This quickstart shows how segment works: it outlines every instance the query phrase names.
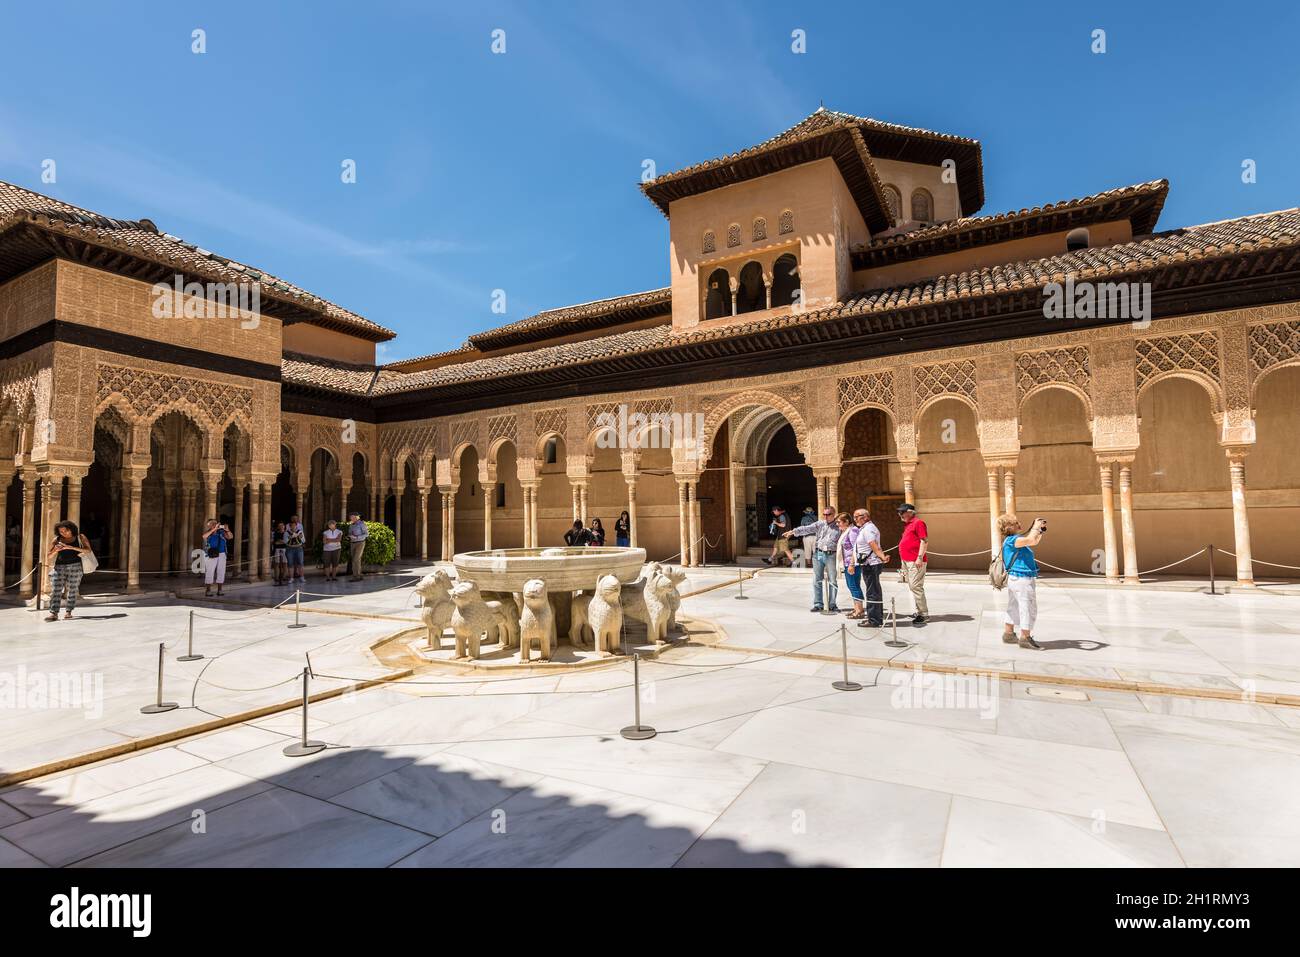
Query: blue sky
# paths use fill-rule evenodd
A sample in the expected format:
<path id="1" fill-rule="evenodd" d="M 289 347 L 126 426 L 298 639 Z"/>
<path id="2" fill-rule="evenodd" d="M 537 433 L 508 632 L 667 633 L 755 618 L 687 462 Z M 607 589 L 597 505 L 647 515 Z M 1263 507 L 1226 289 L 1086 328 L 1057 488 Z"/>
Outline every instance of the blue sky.
<path id="1" fill-rule="evenodd" d="M 1300 4 L 792 3 L 761 2 L 559 3 L 172 2 L 3 4 L 5 52 L 0 61 L 0 177 L 112 216 L 153 219 L 163 230 L 279 275 L 400 332 L 380 357 L 389 360 L 455 347 L 467 334 L 546 309 L 667 284 L 667 222 L 637 190 L 643 159 L 664 172 L 754 144 L 791 125 L 819 106 L 979 138 L 984 148 L 987 214 L 1162 177 L 1172 181 L 1162 229 L 1300 205 L 1300 72 L 1294 55 Z M 41 162 L 57 161 L 57 184 L 41 184 Z M 1258 183 L 1241 183 L 1241 161 L 1257 162 Z M 491 312 L 492 290 L 506 290 L 508 313 Z M 506 54 L 491 53 L 491 31 L 505 29 Z M 1091 53 L 1091 32 L 1105 29 L 1107 53 Z M 356 184 L 339 180 L 344 159 L 357 162 Z M 206 30 L 207 53 L 190 52 L 195 28 Z M 790 51 L 794 29 L 806 30 L 807 53 Z"/>

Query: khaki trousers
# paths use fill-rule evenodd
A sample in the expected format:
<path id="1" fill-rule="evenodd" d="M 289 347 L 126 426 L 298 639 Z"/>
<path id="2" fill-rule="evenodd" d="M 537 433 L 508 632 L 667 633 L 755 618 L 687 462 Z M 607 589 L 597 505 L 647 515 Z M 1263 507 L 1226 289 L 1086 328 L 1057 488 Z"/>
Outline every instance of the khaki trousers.
<path id="1" fill-rule="evenodd" d="M 904 581 L 908 586 L 914 600 L 917 613 L 928 618 L 929 613 L 924 588 L 924 582 L 927 562 L 909 562 L 903 561 L 902 568 Z"/>

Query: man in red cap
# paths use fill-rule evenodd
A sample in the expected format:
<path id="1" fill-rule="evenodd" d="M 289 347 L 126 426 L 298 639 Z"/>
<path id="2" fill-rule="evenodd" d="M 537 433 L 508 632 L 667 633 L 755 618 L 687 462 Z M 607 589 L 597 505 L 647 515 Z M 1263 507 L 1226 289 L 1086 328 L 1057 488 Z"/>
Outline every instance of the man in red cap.
<path id="1" fill-rule="evenodd" d="M 901 564 L 901 576 L 911 591 L 916 607 L 913 622 L 913 626 L 923 626 L 928 620 L 928 606 L 924 590 L 928 530 L 925 522 L 917 517 L 915 505 L 904 503 L 896 508 L 904 526 L 898 547 Z"/>

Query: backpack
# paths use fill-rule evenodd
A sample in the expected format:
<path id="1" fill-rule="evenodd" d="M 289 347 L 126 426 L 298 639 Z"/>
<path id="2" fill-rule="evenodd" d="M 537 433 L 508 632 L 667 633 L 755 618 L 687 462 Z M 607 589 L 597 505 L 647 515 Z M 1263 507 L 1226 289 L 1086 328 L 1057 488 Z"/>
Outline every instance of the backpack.
<path id="1" fill-rule="evenodd" d="M 1005 588 L 1008 582 L 1008 574 L 1004 557 L 1005 543 L 996 550 L 989 567 L 989 577 L 990 583 L 994 589 L 999 591 Z"/>

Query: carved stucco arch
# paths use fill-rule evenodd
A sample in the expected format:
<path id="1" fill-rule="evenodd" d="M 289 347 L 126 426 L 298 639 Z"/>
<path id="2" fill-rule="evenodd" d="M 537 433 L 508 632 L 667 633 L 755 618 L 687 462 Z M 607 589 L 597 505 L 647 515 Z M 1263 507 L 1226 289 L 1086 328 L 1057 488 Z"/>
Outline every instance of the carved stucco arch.
<path id="1" fill-rule="evenodd" d="M 1082 402 L 1086 418 L 1091 425 L 1094 416 L 1091 396 L 1084 390 L 1072 383 L 1057 381 L 1038 383 L 1029 389 L 1028 389 L 1020 399 L 1017 408 L 1017 416 L 1031 397 L 1050 389 L 1059 389 L 1070 393 Z"/>
<path id="2" fill-rule="evenodd" d="M 1217 380 L 1199 371 L 1183 369 L 1174 369 L 1162 372 L 1147 379 L 1137 390 L 1135 398 L 1135 406 L 1141 399 L 1142 395 L 1157 383 L 1173 378 L 1188 379 L 1200 385 L 1209 395 L 1211 403 L 1211 411 L 1216 421 L 1221 421 L 1225 408 L 1222 390 Z"/>
<path id="3" fill-rule="evenodd" d="M 1258 372 L 1251 385 L 1250 401 L 1253 415 L 1253 411 L 1257 404 L 1258 391 L 1260 383 L 1266 378 L 1279 370 L 1289 368 L 1300 368 L 1300 355 L 1292 358 L 1275 363 Z"/>
<path id="4" fill-rule="evenodd" d="M 918 427 L 926 411 L 933 405 L 944 400 L 953 399 L 960 401 L 972 410 L 978 425 L 982 419 L 981 413 L 977 403 L 968 396 L 957 392 L 945 392 L 931 396 L 918 404 L 915 411 L 914 420 Z"/>
<path id="5" fill-rule="evenodd" d="M 706 414 L 701 443 L 705 456 L 710 457 L 718 429 L 738 409 L 751 405 L 765 406 L 783 415 L 795 432 L 796 446 L 806 461 L 810 455 L 808 426 L 794 404 L 770 392 L 758 390 L 752 390 L 727 396 Z"/>
<path id="6" fill-rule="evenodd" d="M 872 409 L 884 413 L 894 434 L 895 449 L 899 447 L 899 429 L 898 418 L 894 409 L 883 403 L 872 401 L 863 401 L 851 407 L 840 416 L 836 428 L 836 453 L 839 458 L 843 459 L 847 425 L 854 415 L 865 410 Z"/>

